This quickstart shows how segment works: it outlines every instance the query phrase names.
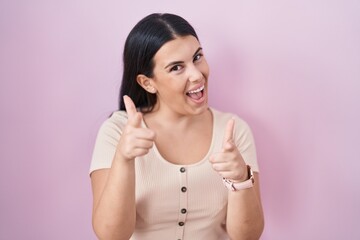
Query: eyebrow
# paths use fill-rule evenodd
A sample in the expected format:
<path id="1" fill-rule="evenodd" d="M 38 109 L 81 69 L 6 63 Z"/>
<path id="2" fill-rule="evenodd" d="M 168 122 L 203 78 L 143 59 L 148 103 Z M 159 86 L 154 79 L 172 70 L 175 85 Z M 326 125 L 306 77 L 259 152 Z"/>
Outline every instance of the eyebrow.
<path id="1" fill-rule="evenodd" d="M 171 66 L 179 64 L 184 63 L 184 61 L 175 61 L 171 62 L 167 65 L 165 66 L 165 70 L 166 69 Z M 193 59 L 202 49 L 200 46 L 193 55 Z"/>

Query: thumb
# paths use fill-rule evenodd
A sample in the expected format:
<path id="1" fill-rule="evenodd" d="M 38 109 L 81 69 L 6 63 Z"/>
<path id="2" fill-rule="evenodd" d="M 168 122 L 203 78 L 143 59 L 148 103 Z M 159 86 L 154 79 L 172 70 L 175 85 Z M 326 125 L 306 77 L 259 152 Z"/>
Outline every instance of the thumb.
<path id="1" fill-rule="evenodd" d="M 227 150 L 233 146 L 233 136 L 234 124 L 234 120 L 232 117 L 227 123 L 225 131 L 225 133 L 223 141 L 223 149 L 226 150 Z"/>
<path id="2" fill-rule="evenodd" d="M 141 125 L 142 118 L 142 114 L 138 112 L 137 113 L 136 107 L 134 103 L 130 97 L 126 95 L 124 95 L 123 98 L 125 106 L 126 111 L 128 115 L 128 120 L 130 125 L 134 127 L 140 127 Z"/>

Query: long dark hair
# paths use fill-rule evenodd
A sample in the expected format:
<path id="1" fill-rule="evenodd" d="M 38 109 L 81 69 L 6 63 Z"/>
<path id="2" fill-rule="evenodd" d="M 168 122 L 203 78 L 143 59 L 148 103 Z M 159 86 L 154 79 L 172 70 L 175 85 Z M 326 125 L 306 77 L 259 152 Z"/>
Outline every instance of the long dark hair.
<path id="1" fill-rule="evenodd" d="M 119 97 L 119 110 L 125 110 L 125 106 L 123 100 L 123 95 L 128 95 L 134 102 L 136 107 L 147 111 L 151 111 L 157 101 L 156 94 L 152 94 L 146 91 L 138 84 L 136 79 L 138 74 L 143 74 L 148 77 L 153 77 L 153 73 L 154 65 L 153 58 L 157 51 L 167 42 L 174 39 L 179 36 L 186 36 L 191 35 L 198 39 L 197 35 L 194 29 L 186 20 L 179 16 L 173 14 L 165 13 L 163 14 L 155 13 L 147 16 L 138 22 L 131 31 L 128 36 L 125 43 L 123 55 L 123 74 Z"/>

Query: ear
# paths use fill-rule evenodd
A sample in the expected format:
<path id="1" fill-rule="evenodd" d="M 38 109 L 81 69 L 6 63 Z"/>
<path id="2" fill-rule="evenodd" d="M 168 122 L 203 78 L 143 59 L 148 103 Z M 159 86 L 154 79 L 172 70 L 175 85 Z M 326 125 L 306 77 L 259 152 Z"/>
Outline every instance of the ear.
<path id="1" fill-rule="evenodd" d="M 148 77 L 142 74 L 138 74 L 136 79 L 139 85 L 145 90 L 150 93 L 155 94 L 157 90 L 152 86 L 151 82 L 151 78 Z"/>

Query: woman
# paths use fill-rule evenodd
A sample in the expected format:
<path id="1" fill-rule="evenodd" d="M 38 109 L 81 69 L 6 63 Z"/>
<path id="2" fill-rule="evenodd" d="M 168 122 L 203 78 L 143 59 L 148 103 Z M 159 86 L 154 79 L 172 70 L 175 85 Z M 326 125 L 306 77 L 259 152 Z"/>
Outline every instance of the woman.
<path id="1" fill-rule="evenodd" d="M 217 239 L 259 239 L 263 229 L 263 216 L 259 190 L 258 169 L 254 144 L 251 132 L 247 124 L 235 115 L 228 113 L 222 113 L 208 106 L 208 86 L 209 68 L 196 33 L 189 23 L 181 17 L 171 14 L 151 14 L 140 21 L 131 31 L 126 41 L 123 55 L 124 69 L 120 95 L 120 109 L 104 122 L 98 134 L 90 168 L 94 202 L 93 209 L 93 228 L 99 239 Z"/>

